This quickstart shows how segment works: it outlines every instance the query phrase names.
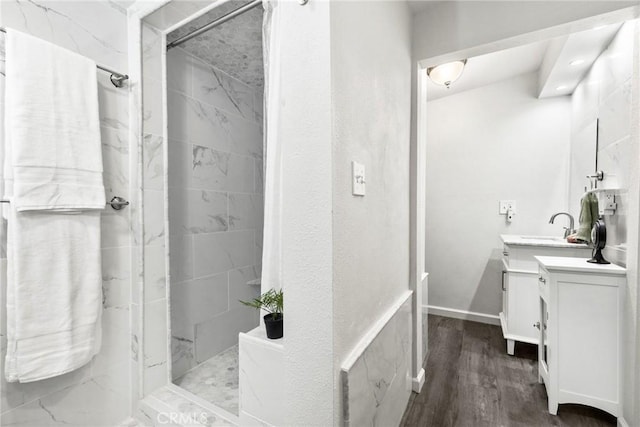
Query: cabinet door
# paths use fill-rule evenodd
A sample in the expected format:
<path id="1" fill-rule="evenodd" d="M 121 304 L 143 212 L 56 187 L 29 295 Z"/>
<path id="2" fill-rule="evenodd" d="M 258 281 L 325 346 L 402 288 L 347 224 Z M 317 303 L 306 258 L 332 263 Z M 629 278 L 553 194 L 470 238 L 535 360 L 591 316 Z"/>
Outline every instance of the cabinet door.
<path id="1" fill-rule="evenodd" d="M 542 298 L 540 298 L 540 321 L 536 323 L 540 329 L 540 338 L 539 357 L 539 361 L 544 364 L 545 371 L 548 371 L 548 356 L 549 352 L 548 343 L 548 321 L 549 317 L 548 308 L 546 301 Z"/>
<path id="2" fill-rule="evenodd" d="M 502 273 L 501 283 L 502 289 L 502 312 L 504 315 L 507 320 L 508 318 L 508 312 L 509 314 L 508 305 L 508 274 L 506 270 L 503 270 Z"/>
<path id="3" fill-rule="evenodd" d="M 507 302 L 509 312 L 508 319 L 508 325 L 510 334 L 520 337 L 527 342 L 538 343 L 538 331 L 535 326 L 536 322 L 539 320 L 538 309 L 538 295 L 537 274 L 511 272 L 507 272 L 508 293 Z"/>

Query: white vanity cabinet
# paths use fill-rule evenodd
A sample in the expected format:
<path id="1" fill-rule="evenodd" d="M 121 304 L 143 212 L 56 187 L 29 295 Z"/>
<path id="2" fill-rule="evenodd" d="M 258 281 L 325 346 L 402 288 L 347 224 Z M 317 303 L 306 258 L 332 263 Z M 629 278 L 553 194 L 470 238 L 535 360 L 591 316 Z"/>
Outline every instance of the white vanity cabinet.
<path id="1" fill-rule="evenodd" d="M 620 415 L 620 346 L 623 303 L 622 299 L 626 278 L 626 269 L 613 264 L 603 265 L 586 263 L 587 258 L 543 257 L 535 257 L 539 264 L 538 290 L 539 298 L 540 327 L 538 331 L 539 371 L 539 380 L 545 384 L 548 397 L 548 409 L 551 414 L 557 414 L 559 403 L 576 403 L 599 408 L 615 416 Z"/>
<path id="2" fill-rule="evenodd" d="M 534 257 L 538 255 L 544 256 L 587 257 L 591 255 L 591 250 L 587 245 L 567 243 L 563 238 L 508 235 L 500 235 L 503 244 L 502 271 L 502 311 L 500 315 L 500 319 L 503 335 L 507 343 L 507 354 L 514 355 L 515 341 L 538 344 L 538 329 L 534 326 L 539 319 L 538 308 L 538 264 Z"/>

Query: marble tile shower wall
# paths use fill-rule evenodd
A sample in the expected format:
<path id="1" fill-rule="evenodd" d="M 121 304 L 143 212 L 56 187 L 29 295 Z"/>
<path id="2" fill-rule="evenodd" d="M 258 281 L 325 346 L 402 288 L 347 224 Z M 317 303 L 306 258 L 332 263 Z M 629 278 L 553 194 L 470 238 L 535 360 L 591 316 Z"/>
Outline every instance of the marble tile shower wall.
<path id="1" fill-rule="evenodd" d="M 172 352 L 173 374 L 174 378 L 237 343 L 239 332 L 245 332 L 258 326 L 258 313 L 240 304 L 237 300 L 250 300 L 259 294 L 260 286 L 247 284 L 261 276 L 263 212 L 262 155 L 262 97 L 261 93 L 180 49 L 172 49 L 167 56 L 168 102 L 169 198 Z"/>
<path id="2" fill-rule="evenodd" d="M 102 349 L 92 362 L 73 372 L 46 380 L 22 384 L 5 382 L 3 365 L 0 383 L 0 425 L 114 425 L 129 416 L 131 405 L 130 371 L 131 357 L 130 297 L 131 283 L 130 252 L 130 210 L 114 211 L 109 208 L 102 214 L 103 312 L 103 336 Z M 36 0 L 0 2 L 0 25 L 21 30 L 80 53 L 114 69 L 127 71 L 127 36 L 126 11 L 115 2 L 106 1 L 78 2 L 47 2 Z M 98 76 L 102 145 L 104 164 L 104 179 L 108 200 L 115 194 L 129 199 L 129 113 L 127 88 L 117 89 L 112 86 L 106 73 L 99 72 Z M 6 350 L 6 317 L 4 303 L 6 292 L 6 225 L 3 222 L 0 281 L 2 285 L 1 324 L 1 337 L 2 349 L 0 365 L 4 362 Z M 5 62 L 4 35 L 0 34 L 0 100 L 4 99 L 4 68 Z M 0 122 L 3 115 L 4 107 L 0 101 Z M 3 134 L 0 126 L 0 140 Z"/>
<path id="3" fill-rule="evenodd" d="M 605 179 L 597 185 L 600 188 L 616 189 L 616 201 L 618 205 L 615 215 L 604 217 L 607 228 L 607 246 L 604 257 L 619 264 L 626 265 L 626 208 L 631 169 L 631 113 L 632 91 L 633 57 L 635 21 L 624 24 L 607 49 L 596 61 L 587 75 L 577 87 L 572 98 L 572 156 L 577 155 L 575 151 L 582 149 L 578 144 L 583 140 L 577 137 L 591 124 L 599 118 L 598 167 L 605 172 Z M 582 176 L 576 177 L 572 175 L 572 179 L 583 180 L 586 186 L 587 182 Z M 595 138 L 586 141 L 589 143 L 595 143 Z"/>

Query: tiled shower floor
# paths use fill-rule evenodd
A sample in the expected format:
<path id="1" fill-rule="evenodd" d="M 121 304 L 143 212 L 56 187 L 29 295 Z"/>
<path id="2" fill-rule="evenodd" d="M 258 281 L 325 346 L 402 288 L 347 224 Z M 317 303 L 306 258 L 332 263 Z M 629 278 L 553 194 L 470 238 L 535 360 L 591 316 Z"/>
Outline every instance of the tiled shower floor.
<path id="1" fill-rule="evenodd" d="M 238 358 L 238 345 L 235 345 L 194 368 L 182 376 L 177 378 L 174 383 L 182 388 L 215 405 L 235 415 L 239 415 L 238 404 L 238 385 L 239 381 Z"/>

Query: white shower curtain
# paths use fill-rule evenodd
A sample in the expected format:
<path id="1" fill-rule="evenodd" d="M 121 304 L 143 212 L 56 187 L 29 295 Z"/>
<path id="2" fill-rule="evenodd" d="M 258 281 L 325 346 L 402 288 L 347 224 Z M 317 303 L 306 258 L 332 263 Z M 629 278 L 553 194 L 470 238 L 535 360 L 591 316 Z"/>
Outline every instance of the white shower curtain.
<path id="1" fill-rule="evenodd" d="M 261 290 L 264 292 L 272 288 L 281 289 L 282 256 L 281 239 L 282 213 L 282 147 L 278 135 L 278 106 L 277 95 L 280 90 L 280 50 L 281 38 L 279 21 L 280 15 L 278 4 L 278 0 L 263 0 L 263 6 L 265 10 L 263 22 L 263 51 L 265 80 L 264 99 L 264 150 L 264 222 Z"/>

